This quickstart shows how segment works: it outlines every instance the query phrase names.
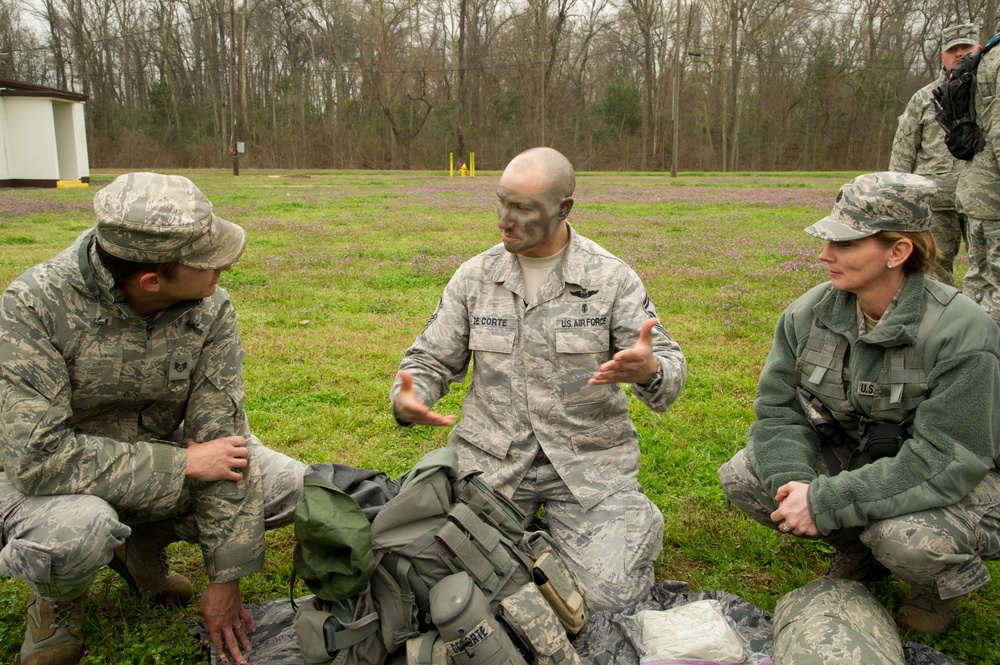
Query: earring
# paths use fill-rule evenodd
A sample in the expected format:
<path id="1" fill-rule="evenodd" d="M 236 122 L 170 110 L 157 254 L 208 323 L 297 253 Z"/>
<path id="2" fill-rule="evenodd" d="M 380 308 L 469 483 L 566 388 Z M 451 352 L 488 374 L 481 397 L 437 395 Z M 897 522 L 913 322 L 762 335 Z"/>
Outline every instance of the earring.
<path id="1" fill-rule="evenodd" d="M 890 262 L 887 263 L 887 268 L 891 269 L 893 268 L 893 264 Z"/>

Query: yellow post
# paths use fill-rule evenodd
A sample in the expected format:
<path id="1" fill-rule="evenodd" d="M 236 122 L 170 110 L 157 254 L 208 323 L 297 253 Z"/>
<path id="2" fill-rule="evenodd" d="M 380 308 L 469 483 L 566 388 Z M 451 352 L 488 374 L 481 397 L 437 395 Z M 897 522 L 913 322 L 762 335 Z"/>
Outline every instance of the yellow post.
<path id="1" fill-rule="evenodd" d="M 473 177 L 475 176 L 475 159 L 474 152 L 470 152 L 470 176 Z"/>
<path id="2" fill-rule="evenodd" d="M 450 177 L 454 177 L 454 153 L 450 151 L 449 156 L 449 173 Z"/>

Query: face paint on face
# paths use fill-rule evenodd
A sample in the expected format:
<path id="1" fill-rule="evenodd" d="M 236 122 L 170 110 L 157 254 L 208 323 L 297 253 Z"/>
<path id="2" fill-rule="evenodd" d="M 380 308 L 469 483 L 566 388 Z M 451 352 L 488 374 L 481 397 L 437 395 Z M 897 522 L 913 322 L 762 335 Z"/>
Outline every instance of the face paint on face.
<path id="1" fill-rule="evenodd" d="M 550 256 L 558 252 L 568 240 L 568 230 L 564 217 L 560 216 L 561 204 L 546 187 L 545 178 L 535 169 L 510 169 L 504 172 L 497 191 L 498 203 L 498 225 L 501 231 L 501 239 L 508 252 L 534 258 Z"/>

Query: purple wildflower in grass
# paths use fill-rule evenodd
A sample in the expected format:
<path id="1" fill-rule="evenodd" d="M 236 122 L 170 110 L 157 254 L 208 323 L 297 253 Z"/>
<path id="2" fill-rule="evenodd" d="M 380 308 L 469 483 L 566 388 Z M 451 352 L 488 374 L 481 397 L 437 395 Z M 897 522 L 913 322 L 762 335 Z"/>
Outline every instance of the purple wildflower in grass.
<path id="1" fill-rule="evenodd" d="M 61 195 L 63 190 L 41 189 L 43 190 L 22 190 L 0 191 L 0 210 L 3 214 L 0 220 L 6 221 L 15 217 L 51 213 L 60 213 L 80 211 L 91 213 L 93 209 L 90 201 L 82 202 L 53 200 L 49 197 Z"/>
<path id="2" fill-rule="evenodd" d="M 412 259 L 411 264 L 418 274 L 423 273 L 435 275 L 450 275 L 467 259 L 463 255 L 453 254 L 446 257 L 437 257 L 421 251 Z"/>
<path id="3" fill-rule="evenodd" d="M 685 202 L 694 204 L 743 203 L 772 206 L 789 206 L 796 205 L 830 207 L 832 200 L 830 192 L 821 189 L 768 187 L 765 183 L 755 187 L 716 187 L 645 185 L 601 185 L 595 192 L 578 192 L 579 201 L 590 203 L 632 203 L 655 204 Z"/>

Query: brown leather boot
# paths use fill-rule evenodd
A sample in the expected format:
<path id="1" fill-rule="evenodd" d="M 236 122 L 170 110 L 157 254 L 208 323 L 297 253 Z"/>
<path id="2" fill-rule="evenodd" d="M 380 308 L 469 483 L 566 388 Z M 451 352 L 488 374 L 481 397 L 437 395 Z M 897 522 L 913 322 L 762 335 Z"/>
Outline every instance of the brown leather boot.
<path id="1" fill-rule="evenodd" d="M 39 597 L 32 593 L 27 604 L 25 636 L 20 650 L 19 665 L 74 665 L 80 661 L 83 655 L 82 622 L 82 596 L 68 601 L 58 601 L 47 598 Z"/>
<path id="2" fill-rule="evenodd" d="M 945 633 L 955 625 L 955 611 L 958 603 L 959 597 L 943 600 L 939 598 L 934 590 L 914 587 L 906 598 L 901 604 L 896 616 L 896 623 L 902 628 L 915 632 L 937 635 Z"/>
<path id="3" fill-rule="evenodd" d="M 190 580 L 184 576 L 169 570 L 165 548 L 173 539 L 172 534 L 164 534 L 140 527 L 134 527 L 131 535 L 124 544 L 115 550 L 109 566 L 121 575 L 136 595 L 145 596 L 157 604 L 169 606 L 184 606 L 190 602 L 194 594 Z"/>

